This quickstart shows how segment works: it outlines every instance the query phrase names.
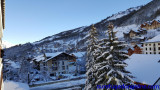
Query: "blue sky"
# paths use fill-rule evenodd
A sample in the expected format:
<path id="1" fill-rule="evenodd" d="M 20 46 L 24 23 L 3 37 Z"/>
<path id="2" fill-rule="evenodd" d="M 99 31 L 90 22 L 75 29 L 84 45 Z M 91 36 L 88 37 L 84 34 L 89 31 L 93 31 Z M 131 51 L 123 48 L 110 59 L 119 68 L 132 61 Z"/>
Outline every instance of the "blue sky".
<path id="1" fill-rule="evenodd" d="M 6 0 L 6 28 L 5 28 L 3 40 L 7 41 L 14 44 L 22 44 L 28 42 L 33 42 L 41 39 L 48 36 L 56 34 L 60 32 L 76 28 L 82 26 L 84 26 L 92 24 L 100 21 L 108 16 L 109 16 L 120 11 L 123 11 L 131 7 L 133 7 L 146 4 L 152 0 Z"/>

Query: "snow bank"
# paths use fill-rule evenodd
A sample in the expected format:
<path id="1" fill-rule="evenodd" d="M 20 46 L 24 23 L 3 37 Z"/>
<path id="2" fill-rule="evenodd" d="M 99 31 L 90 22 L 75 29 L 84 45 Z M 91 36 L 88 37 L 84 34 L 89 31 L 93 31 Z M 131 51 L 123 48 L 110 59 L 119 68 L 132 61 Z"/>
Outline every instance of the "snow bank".
<path id="1" fill-rule="evenodd" d="M 55 89 L 59 90 L 56 88 L 61 88 L 73 86 L 78 85 L 85 84 L 86 80 L 87 79 L 82 79 L 80 80 L 70 81 L 57 83 L 48 85 L 41 86 L 30 88 L 30 90 L 46 90 L 47 89 L 48 90 Z"/>
<path id="2" fill-rule="evenodd" d="M 157 62 L 160 60 L 160 55 L 156 54 L 158 55 L 141 54 L 134 54 L 130 57 L 131 58 L 125 61 L 128 65 L 128 67 L 126 67 L 127 70 L 131 72 L 134 77 L 137 77 L 133 79 L 137 82 L 145 83 L 146 84 L 153 85 L 160 76 L 159 67 L 160 69 L 160 63 Z"/>
<path id="3" fill-rule="evenodd" d="M 26 84 L 17 82 L 9 81 L 5 81 L 4 84 L 4 90 L 29 90 L 29 86 Z"/>

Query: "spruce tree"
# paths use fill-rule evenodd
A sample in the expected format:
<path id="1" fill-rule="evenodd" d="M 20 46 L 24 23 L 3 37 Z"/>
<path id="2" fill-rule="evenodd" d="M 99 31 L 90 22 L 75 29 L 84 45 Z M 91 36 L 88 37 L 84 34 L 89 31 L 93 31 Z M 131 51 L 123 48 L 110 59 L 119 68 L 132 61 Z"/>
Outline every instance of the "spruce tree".
<path id="1" fill-rule="evenodd" d="M 97 48 L 96 47 L 98 39 L 97 38 L 97 32 L 95 27 L 94 26 L 93 24 L 89 33 L 89 42 L 88 40 L 89 43 L 87 49 L 87 56 L 86 65 L 87 73 L 86 71 L 87 79 L 85 89 L 86 90 L 95 90 L 93 89 L 95 86 L 95 78 L 94 74 L 95 70 L 93 66 L 94 65 L 94 61 L 96 57 L 95 54 Z"/>
<path id="2" fill-rule="evenodd" d="M 128 58 L 128 56 L 123 50 L 125 46 L 123 41 L 118 41 L 118 38 L 114 35 L 117 33 L 113 31 L 114 25 L 110 23 L 108 26 L 108 30 L 109 29 L 107 32 L 108 38 L 104 39 L 100 41 L 99 42 L 99 48 L 95 51 L 100 51 L 99 55 L 95 60 L 94 68 L 96 69 L 95 72 L 96 70 L 95 76 L 96 80 L 95 84 L 98 85 L 129 85 L 133 83 L 133 80 L 130 78 L 132 77 L 126 69 L 125 71 L 125 67 L 128 65 L 123 61 Z"/>

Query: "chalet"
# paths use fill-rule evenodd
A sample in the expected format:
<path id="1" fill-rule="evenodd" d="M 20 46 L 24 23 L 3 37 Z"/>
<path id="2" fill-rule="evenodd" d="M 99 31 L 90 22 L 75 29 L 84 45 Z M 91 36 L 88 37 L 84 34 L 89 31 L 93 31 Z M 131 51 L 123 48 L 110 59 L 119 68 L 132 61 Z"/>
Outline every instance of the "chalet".
<path id="1" fill-rule="evenodd" d="M 134 53 L 137 54 L 142 54 L 142 48 L 141 50 L 140 46 L 136 45 L 134 47 Z"/>
<path id="2" fill-rule="evenodd" d="M 140 46 L 136 45 L 133 47 L 134 49 L 129 48 L 128 51 L 128 55 L 131 56 L 133 54 L 142 54 L 142 48 L 141 50 Z"/>
<path id="3" fill-rule="evenodd" d="M 140 37 L 142 35 L 147 34 L 147 33 L 146 29 L 138 29 L 137 31 L 131 30 L 127 33 L 122 33 L 124 34 L 124 38 L 127 39 L 131 39 Z"/>
<path id="4" fill-rule="evenodd" d="M 140 35 L 142 35 L 147 34 L 147 30 L 144 28 L 139 28 L 138 31 Z"/>
<path id="5" fill-rule="evenodd" d="M 159 28 L 160 26 L 160 21 L 158 20 L 159 21 L 154 20 L 152 21 L 147 22 L 143 24 L 142 23 L 140 27 L 143 28 L 147 29 L 146 30 Z"/>
<path id="6" fill-rule="evenodd" d="M 68 74 L 70 73 L 75 74 L 77 72 L 76 69 L 76 57 L 74 55 L 70 55 L 66 53 L 58 52 L 56 53 L 46 53 L 45 55 L 41 55 L 37 57 L 34 58 L 34 62 L 35 60 L 38 68 L 39 69 L 42 71 L 44 70 L 48 70 L 47 71 L 50 75 L 51 76 L 58 76 L 62 74 Z"/>
<path id="7" fill-rule="evenodd" d="M 124 38 L 128 38 L 126 39 L 132 38 L 139 35 L 139 33 L 135 31 L 131 30 L 130 31 L 129 33 L 122 33 L 124 34 Z"/>
<path id="8" fill-rule="evenodd" d="M 130 56 L 135 52 L 130 48 L 127 50 L 129 52 L 127 54 Z"/>
<path id="9" fill-rule="evenodd" d="M 160 54 L 160 35 L 158 35 L 153 38 L 145 42 L 143 42 L 143 53 L 146 54 Z"/>
<path id="10" fill-rule="evenodd" d="M 1 47 L 2 46 L 2 41 L 3 31 L 5 27 L 5 0 L 0 0 L 0 45 Z M 1 70 L 0 74 L 1 72 L 0 77 L 0 90 L 3 90 L 3 75 L 2 70 L 3 72 L 2 68 L 3 66 L 2 62 L 2 58 L 1 54 L 2 56 L 1 49 L 1 48 L 0 46 L 0 72 Z"/>

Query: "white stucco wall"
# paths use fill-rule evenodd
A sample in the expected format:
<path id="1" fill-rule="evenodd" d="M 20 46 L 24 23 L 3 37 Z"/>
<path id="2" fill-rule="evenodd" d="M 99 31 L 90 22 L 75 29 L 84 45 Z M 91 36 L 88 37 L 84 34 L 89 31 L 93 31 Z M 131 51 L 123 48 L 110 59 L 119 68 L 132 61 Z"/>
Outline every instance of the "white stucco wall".
<path id="1" fill-rule="evenodd" d="M 152 42 L 150 43 L 143 43 L 143 53 L 146 54 L 160 54 L 160 48 L 159 50 L 160 46 L 160 42 Z M 155 51 L 154 49 L 155 47 Z M 146 49 L 147 49 L 147 50 L 146 51 Z"/>

